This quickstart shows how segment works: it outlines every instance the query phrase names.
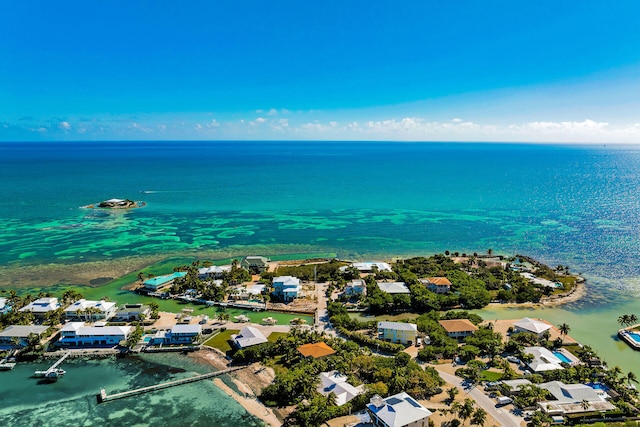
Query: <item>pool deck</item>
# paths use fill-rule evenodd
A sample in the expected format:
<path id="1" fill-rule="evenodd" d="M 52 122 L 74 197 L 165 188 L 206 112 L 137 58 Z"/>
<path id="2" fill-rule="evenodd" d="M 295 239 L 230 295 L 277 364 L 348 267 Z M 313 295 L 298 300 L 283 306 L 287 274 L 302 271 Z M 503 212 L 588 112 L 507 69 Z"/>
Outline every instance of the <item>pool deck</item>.
<path id="1" fill-rule="evenodd" d="M 640 324 L 635 325 L 618 330 L 618 336 L 624 341 L 631 347 L 635 350 L 640 350 L 640 341 L 637 341 L 628 333 L 635 328 L 637 328 Z M 636 332 L 636 334 L 640 335 L 640 332 Z"/>

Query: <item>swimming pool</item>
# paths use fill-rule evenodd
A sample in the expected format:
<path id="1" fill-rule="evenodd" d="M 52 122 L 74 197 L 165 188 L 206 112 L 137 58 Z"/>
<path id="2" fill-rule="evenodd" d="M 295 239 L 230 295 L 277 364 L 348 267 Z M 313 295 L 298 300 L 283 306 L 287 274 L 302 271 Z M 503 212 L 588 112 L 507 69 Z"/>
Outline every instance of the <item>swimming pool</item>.
<path id="1" fill-rule="evenodd" d="M 585 384 L 587 385 L 595 390 L 600 390 L 605 391 L 609 390 L 609 386 L 608 388 L 606 385 L 599 383 L 589 383 Z"/>
<path id="2" fill-rule="evenodd" d="M 151 341 L 152 337 L 153 336 L 144 336 L 143 341 L 146 345 L 147 344 Z"/>
<path id="3" fill-rule="evenodd" d="M 640 344 L 640 333 L 634 331 L 630 331 L 626 333 L 628 334 L 627 335 L 633 339 L 633 340 L 639 344 Z"/>
<path id="4" fill-rule="evenodd" d="M 561 360 L 561 362 L 567 363 L 569 364 L 573 362 L 565 355 L 562 352 L 558 351 L 554 351 L 553 353 L 557 358 Z"/>

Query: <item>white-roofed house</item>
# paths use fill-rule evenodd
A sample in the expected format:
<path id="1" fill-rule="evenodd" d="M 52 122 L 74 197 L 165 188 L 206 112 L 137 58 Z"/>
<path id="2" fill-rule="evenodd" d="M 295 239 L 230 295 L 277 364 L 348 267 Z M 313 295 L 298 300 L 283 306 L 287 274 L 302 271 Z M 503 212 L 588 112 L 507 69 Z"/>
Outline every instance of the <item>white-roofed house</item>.
<path id="1" fill-rule="evenodd" d="M 61 337 L 57 344 L 64 347 L 112 347 L 127 339 L 134 327 L 129 326 L 106 326 L 102 323 L 97 323 L 93 326 L 86 326 L 84 322 L 68 322 L 60 331 Z"/>
<path id="2" fill-rule="evenodd" d="M 370 415 L 372 423 L 377 427 L 428 427 L 428 417 L 433 413 L 422 405 L 405 392 L 402 392 L 384 399 L 377 395 L 373 396 L 367 406 L 367 411 Z"/>
<path id="3" fill-rule="evenodd" d="M 564 369 L 562 365 L 562 360 L 560 359 L 549 350 L 543 347 L 527 347 L 523 349 L 524 353 L 534 355 L 534 360 L 527 364 L 531 370 L 535 372 L 540 372 L 552 370 Z"/>
<path id="4" fill-rule="evenodd" d="M 347 382 L 347 377 L 344 375 L 336 371 L 332 371 L 328 372 L 324 372 L 320 373 L 320 383 L 317 388 L 318 392 L 323 395 L 327 396 L 332 393 L 335 395 L 335 402 L 337 406 L 341 406 L 348 402 L 355 397 L 364 391 L 364 384 L 356 387 Z"/>
<path id="5" fill-rule="evenodd" d="M 391 266 L 387 263 L 383 262 L 357 262 L 352 264 L 352 267 L 357 269 L 362 273 L 370 273 L 375 270 L 381 272 L 391 272 L 392 270 Z"/>
<path id="6" fill-rule="evenodd" d="M 357 280 L 353 280 L 346 285 L 344 293 L 347 295 L 366 295 L 366 284 L 364 280 L 360 279 L 355 279 Z"/>
<path id="7" fill-rule="evenodd" d="M 198 324 L 177 324 L 167 331 L 165 335 L 165 344 L 191 344 L 201 335 L 202 331 L 202 325 Z"/>
<path id="8" fill-rule="evenodd" d="M 40 298 L 21 308 L 20 308 L 19 312 L 29 312 L 33 313 L 36 318 L 43 319 L 49 311 L 52 311 L 60 308 L 60 304 L 57 298 Z"/>
<path id="9" fill-rule="evenodd" d="M 538 405 L 543 411 L 551 415 L 559 415 L 575 413 L 612 410 L 616 407 L 605 399 L 609 396 L 605 394 L 602 395 L 592 388 L 584 384 L 565 384 L 559 381 L 553 381 L 539 384 L 538 387 L 547 390 L 554 396 L 555 400 L 539 402 Z M 586 408 L 581 405 L 585 400 L 590 405 Z"/>
<path id="10" fill-rule="evenodd" d="M 48 329 L 48 326 L 28 325 L 11 325 L 0 332 L 0 349 L 7 349 L 27 346 L 29 336 L 33 334 L 39 337 Z"/>
<path id="11" fill-rule="evenodd" d="M 8 302 L 7 298 L 0 298 L 0 314 L 4 314 L 10 311 L 11 307 L 8 303 Z"/>
<path id="12" fill-rule="evenodd" d="M 84 299 L 80 299 L 65 309 L 64 311 L 66 319 L 83 320 L 87 321 L 106 320 L 114 316 L 117 310 L 117 306 L 115 302 L 103 301 L 93 301 Z"/>
<path id="13" fill-rule="evenodd" d="M 255 271 L 261 273 L 267 270 L 269 266 L 269 259 L 265 257 L 261 256 L 247 256 L 241 260 L 240 265 L 244 268 L 250 271 Z"/>
<path id="14" fill-rule="evenodd" d="M 380 290 L 389 294 L 409 294 L 411 293 L 409 289 L 405 283 L 401 282 L 376 282 Z"/>
<path id="15" fill-rule="evenodd" d="M 199 268 L 198 273 L 199 278 L 206 279 L 215 279 L 222 278 L 225 273 L 231 270 L 231 265 L 224 265 L 222 266 L 214 266 Z"/>
<path id="16" fill-rule="evenodd" d="M 280 276 L 274 278 L 272 285 L 274 289 L 273 294 L 280 298 L 284 301 L 288 302 L 293 300 L 298 297 L 302 289 L 298 278 L 290 276 Z"/>
<path id="17" fill-rule="evenodd" d="M 377 326 L 378 328 L 378 334 L 379 338 L 390 342 L 408 345 L 416 342 L 417 332 L 417 325 L 415 324 L 400 322 L 380 321 Z"/>
<path id="18" fill-rule="evenodd" d="M 524 318 L 513 323 L 515 332 L 527 332 L 536 334 L 540 338 L 542 337 L 545 331 L 551 329 L 551 325 L 545 322 L 540 321 L 535 319 L 528 318 Z"/>
<path id="19" fill-rule="evenodd" d="M 264 343 L 269 340 L 256 328 L 251 326 L 245 326 L 240 330 L 239 334 L 230 336 L 234 343 L 240 349 Z"/>

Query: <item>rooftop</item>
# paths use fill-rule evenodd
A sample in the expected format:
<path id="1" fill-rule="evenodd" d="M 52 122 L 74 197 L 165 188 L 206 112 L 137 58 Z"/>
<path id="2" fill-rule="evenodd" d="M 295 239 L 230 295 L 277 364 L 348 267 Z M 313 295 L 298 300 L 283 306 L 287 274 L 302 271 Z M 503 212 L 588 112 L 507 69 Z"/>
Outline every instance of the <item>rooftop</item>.
<path id="1" fill-rule="evenodd" d="M 410 291 L 406 284 L 402 282 L 378 282 L 377 284 L 380 290 L 387 293 L 392 294 L 410 294 Z"/>
<path id="2" fill-rule="evenodd" d="M 433 413 L 427 409 L 405 392 L 402 392 L 384 399 L 377 395 L 373 397 L 366 408 L 373 413 L 389 427 L 398 427 L 405 426 L 430 416 Z"/>
<path id="3" fill-rule="evenodd" d="M 382 321 L 378 322 L 378 329 L 391 329 L 398 330 L 417 331 L 417 326 L 416 324 L 401 322 Z"/>
<path id="4" fill-rule="evenodd" d="M 439 323 L 448 333 L 458 332 L 475 331 L 479 328 L 470 321 L 471 320 L 465 319 L 454 319 L 452 320 L 440 320 Z"/>
<path id="5" fill-rule="evenodd" d="M 39 335 L 46 331 L 48 328 L 47 326 L 27 325 L 11 325 L 6 328 L 0 332 L 0 337 L 5 337 L 10 338 L 14 337 L 21 338 L 27 338 L 30 334 L 34 334 Z"/>
<path id="6" fill-rule="evenodd" d="M 540 321 L 535 319 L 528 318 L 524 318 L 514 323 L 514 327 L 528 331 L 537 334 L 539 334 L 551 328 L 552 326 L 545 322 Z"/>
<path id="7" fill-rule="evenodd" d="M 237 345 L 241 348 L 245 348 L 251 346 L 265 343 L 269 340 L 256 328 L 251 326 L 246 326 L 241 329 L 239 334 L 232 336 L 232 338 Z"/>
<path id="8" fill-rule="evenodd" d="M 334 350 L 324 342 L 320 342 L 314 343 L 305 344 L 299 347 L 298 346 L 298 351 L 305 357 L 312 357 L 315 359 L 323 357 L 334 354 L 336 350 Z"/>

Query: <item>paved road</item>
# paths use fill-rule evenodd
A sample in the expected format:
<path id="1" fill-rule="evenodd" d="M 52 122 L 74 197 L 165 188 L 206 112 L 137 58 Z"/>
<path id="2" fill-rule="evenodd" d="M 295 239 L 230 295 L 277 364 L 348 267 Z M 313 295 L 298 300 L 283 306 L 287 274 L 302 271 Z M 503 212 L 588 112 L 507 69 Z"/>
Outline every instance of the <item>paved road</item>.
<path id="1" fill-rule="evenodd" d="M 487 396 L 479 389 L 474 387 L 470 390 L 462 385 L 464 379 L 439 370 L 436 364 L 434 367 L 439 373 L 442 378 L 448 383 L 457 387 L 461 393 L 469 396 L 482 408 L 502 426 L 505 427 L 520 427 L 523 418 L 517 416 L 511 413 L 508 409 L 495 407 L 495 402 Z"/>

